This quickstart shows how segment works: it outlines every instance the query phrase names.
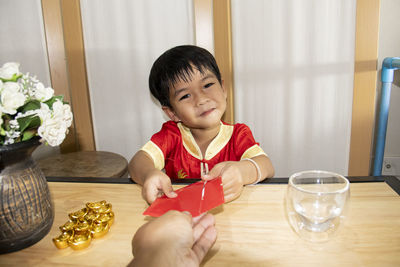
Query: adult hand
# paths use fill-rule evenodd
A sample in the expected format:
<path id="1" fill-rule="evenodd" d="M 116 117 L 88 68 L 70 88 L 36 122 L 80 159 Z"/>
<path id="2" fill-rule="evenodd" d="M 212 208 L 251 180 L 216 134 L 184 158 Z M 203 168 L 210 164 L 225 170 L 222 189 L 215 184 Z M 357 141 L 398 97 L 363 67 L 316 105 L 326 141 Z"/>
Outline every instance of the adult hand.
<path id="1" fill-rule="evenodd" d="M 199 266 L 205 255 L 215 242 L 217 234 L 215 227 L 215 218 L 210 214 L 204 214 L 196 218 L 192 218 L 188 213 L 175 211 L 169 211 L 162 216 L 153 220 L 139 228 L 133 239 L 132 244 L 134 259 L 129 266 Z"/>
<path id="2" fill-rule="evenodd" d="M 161 196 L 163 194 L 170 198 L 173 198 L 177 196 L 172 187 L 170 178 L 166 174 L 161 171 L 155 169 L 151 171 L 145 179 L 142 190 L 142 197 L 150 204 L 154 202 L 156 198 Z"/>
<path id="3" fill-rule="evenodd" d="M 208 174 L 203 176 L 201 180 L 211 180 L 217 177 L 221 176 L 223 186 L 225 202 L 229 202 L 239 197 L 243 189 L 244 183 L 243 176 L 240 167 L 241 162 L 227 161 L 216 164 Z"/>

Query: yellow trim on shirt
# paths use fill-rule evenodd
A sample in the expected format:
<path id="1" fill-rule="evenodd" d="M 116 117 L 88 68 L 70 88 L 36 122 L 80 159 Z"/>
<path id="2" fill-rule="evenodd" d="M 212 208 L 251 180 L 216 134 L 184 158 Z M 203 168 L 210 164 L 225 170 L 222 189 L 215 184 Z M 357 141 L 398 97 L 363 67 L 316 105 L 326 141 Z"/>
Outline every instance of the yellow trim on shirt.
<path id="1" fill-rule="evenodd" d="M 188 128 L 181 123 L 177 123 L 177 125 L 181 133 L 183 145 L 185 148 L 191 155 L 200 160 L 202 159 L 202 155 L 201 151 L 196 142 L 189 128 Z"/>
<path id="2" fill-rule="evenodd" d="M 233 133 L 234 127 L 233 125 L 226 125 L 221 122 L 220 130 L 215 138 L 211 142 L 207 148 L 204 159 L 208 160 L 212 159 L 216 155 L 224 148 L 231 138 Z M 188 128 L 181 123 L 177 123 L 178 127 L 181 133 L 182 137 L 183 144 L 185 148 L 191 155 L 200 160 L 202 160 L 203 158 L 201 151 L 196 142 L 189 128 Z"/>
<path id="3" fill-rule="evenodd" d="M 141 148 L 141 150 L 147 153 L 153 160 L 156 169 L 162 170 L 163 169 L 165 165 L 165 161 L 163 152 L 161 150 L 155 143 L 150 140 Z"/>
<path id="4" fill-rule="evenodd" d="M 266 153 L 263 150 L 259 145 L 256 144 L 246 150 L 241 157 L 241 160 L 245 158 L 252 158 L 261 155 L 266 155 L 267 157 Z"/>
<path id="5" fill-rule="evenodd" d="M 234 127 L 233 125 L 226 125 L 221 123 L 221 125 L 220 130 L 218 134 L 212 141 L 209 145 L 206 151 L 205 155 L 205 159 L 208 160 L 212 159 L 215 155 L 216 155 L 224 148 L 231 138 L 233 133 Z"/>

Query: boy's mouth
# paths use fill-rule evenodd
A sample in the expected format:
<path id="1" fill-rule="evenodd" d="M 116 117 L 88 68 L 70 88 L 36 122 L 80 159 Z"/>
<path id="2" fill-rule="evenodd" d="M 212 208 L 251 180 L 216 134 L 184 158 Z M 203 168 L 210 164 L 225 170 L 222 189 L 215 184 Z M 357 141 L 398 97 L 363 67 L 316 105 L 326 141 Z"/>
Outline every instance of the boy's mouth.
<path id="1" fill-rule="evenodd" d="M 201 113 L 200 114 L 201 117 L 206 116 L 213 112 L 216 108 L 213 108 L 209 109 Z"/>

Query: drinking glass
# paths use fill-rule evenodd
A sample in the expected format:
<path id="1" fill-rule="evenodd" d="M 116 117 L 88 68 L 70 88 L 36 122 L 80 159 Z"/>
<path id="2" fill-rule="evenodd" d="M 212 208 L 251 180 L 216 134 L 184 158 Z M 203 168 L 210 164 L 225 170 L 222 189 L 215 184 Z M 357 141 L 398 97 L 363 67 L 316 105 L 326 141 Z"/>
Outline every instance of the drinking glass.
<path id="1" fill-rule="evenodd" d="M 330 240 L 335 234 L 343 222 L 346 213 L 350 195 L 349 182 L 344 176 L 334 173 L 325 171 L 314 170 L 310 171 L 305 171 L 296 173 L 290 176 L 286 196 L 286 210 L 289 222 L 294 231 L 302 238 L 311 242 L 325 242 Z"/>

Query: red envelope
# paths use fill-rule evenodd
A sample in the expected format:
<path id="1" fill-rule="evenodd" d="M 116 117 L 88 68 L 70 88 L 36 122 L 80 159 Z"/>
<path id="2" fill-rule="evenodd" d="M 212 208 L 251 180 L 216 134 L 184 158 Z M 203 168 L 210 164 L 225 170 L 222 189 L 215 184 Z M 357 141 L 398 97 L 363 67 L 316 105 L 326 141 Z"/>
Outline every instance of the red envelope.
<path id="1" fill-rule="evenodd" d="M 224 203 L 224 196 L 221 177 L 219 177 L 206 182 L 202 181 L 197 182 L 176 190 L 177 197 L 173 198 L 169 198 L 164 195 L 158 198 L 144 211 L 143 215 L 147 215 L 155 217 L 158 217 L 170 210 L 185 211 L 190 212 L 193 217 L 195 217 L 203 213 Z M 203 187 L 204 185 L 204 194 L 202 198 Z"/>

